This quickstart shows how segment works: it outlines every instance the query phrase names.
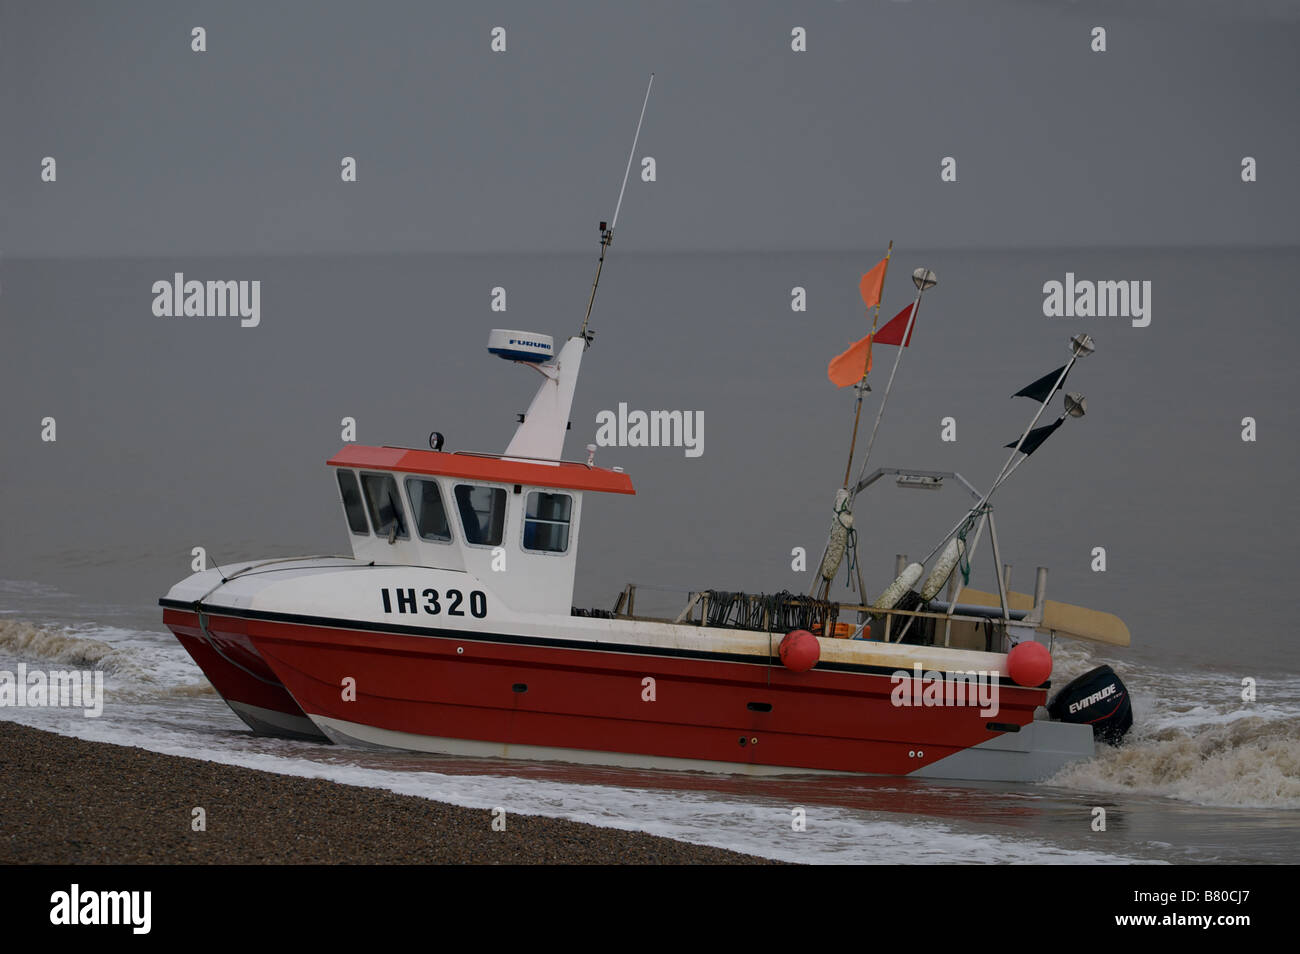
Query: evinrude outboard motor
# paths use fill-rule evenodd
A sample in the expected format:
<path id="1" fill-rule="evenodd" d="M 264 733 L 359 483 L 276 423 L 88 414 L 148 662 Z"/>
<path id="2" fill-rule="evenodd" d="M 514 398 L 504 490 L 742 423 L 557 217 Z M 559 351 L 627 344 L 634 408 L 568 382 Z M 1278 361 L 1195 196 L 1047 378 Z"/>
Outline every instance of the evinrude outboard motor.
<path id="1" fill-rule="evenodd" d="M 1089 724 L 1093 726 L 1095 740 L 1117 746 L 1133 723 L 1130 697 L 1124 684 L 1108 665 L 1102 665 L 1073 680 L 1056 694 L 1046 707 L 1052 718 L 1066 723 Z"/>

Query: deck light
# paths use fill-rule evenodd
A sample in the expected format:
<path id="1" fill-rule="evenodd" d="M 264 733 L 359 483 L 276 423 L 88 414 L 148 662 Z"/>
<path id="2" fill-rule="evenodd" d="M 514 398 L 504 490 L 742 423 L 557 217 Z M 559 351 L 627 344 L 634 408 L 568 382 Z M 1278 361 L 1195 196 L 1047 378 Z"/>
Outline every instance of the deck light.
<path id="1" fill-rule="evenodd" d="M 902 474 L 897 477 L 896 483 L 898 487 L 935 490 L 942 488 L 942 478 L 938 477 L 908 474 Z"/>

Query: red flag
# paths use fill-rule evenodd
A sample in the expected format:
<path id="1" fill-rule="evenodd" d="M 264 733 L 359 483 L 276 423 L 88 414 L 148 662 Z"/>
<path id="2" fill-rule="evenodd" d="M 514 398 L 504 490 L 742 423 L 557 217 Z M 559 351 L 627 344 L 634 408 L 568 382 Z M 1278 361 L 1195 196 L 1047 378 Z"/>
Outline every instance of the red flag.
<path id="1" fill-rule="evenodd" d="M 883 282 L 889 259 L 883 259 L 867 273 L 862 276 L 860 283 L 860 293 L 866 307 L 871 308 L 879 304 L 881 296 Z"/>
<path id="2" fill-rule="evenodd" d="M 852 344 L 845 352 L 832 359 L 828 366 L 828 377 L 838 388 L 857 384 L 871 369 L 871 354 L 872 334 Z"/>
<path id="3" fill-rule="evenodd" d="M 907 327 L 912 311 L 913 305 L 909 304 L 875 334 L 875 342 L 883 344 L 909 346 L 912 333 L 915 329 L 915 324 L 909 331 Z M 905 332 L 907 333 L 907 341 L 903 340 Z"/>

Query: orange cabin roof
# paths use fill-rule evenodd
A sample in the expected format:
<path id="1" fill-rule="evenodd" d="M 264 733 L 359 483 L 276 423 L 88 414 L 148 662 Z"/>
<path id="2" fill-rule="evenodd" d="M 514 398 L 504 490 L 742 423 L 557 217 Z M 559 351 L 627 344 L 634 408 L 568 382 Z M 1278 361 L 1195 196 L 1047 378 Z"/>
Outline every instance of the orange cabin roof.
<path id="1" fill-rule="evenodd" d="M 377 447 L 348 444 L 327 461 L 327 465 L 471 479 L 507 484 L 519 484 L 575 490 L 635 494 L 630 477 L 624 473 L 573 462 L 550 464 L 514 459 L 391 447 Z"/>

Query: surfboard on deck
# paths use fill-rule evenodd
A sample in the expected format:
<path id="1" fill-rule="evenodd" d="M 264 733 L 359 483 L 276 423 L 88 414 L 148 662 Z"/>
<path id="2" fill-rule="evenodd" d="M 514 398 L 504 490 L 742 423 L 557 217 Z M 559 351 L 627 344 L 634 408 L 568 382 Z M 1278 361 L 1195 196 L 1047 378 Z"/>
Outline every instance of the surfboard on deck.
<path id="1" fill-rule="evenodd" d="M 1129 629 L 1124 622 L 1115 615 L 1070 604 L 1046 600 L 1043 622 L 1037 627 L 1039 631 L 1051 631 L 1062 636 L 1120 646 L 1129 646 L 1131 638 Z M 999 608 L 1001 604 L 998 594 L 963 588 L 959 601 Z M 1033 596 L 1028 594 L 1008 592 L 1008 602 L 1011 609 L 1029 611 L 1033 610 Z"/>

